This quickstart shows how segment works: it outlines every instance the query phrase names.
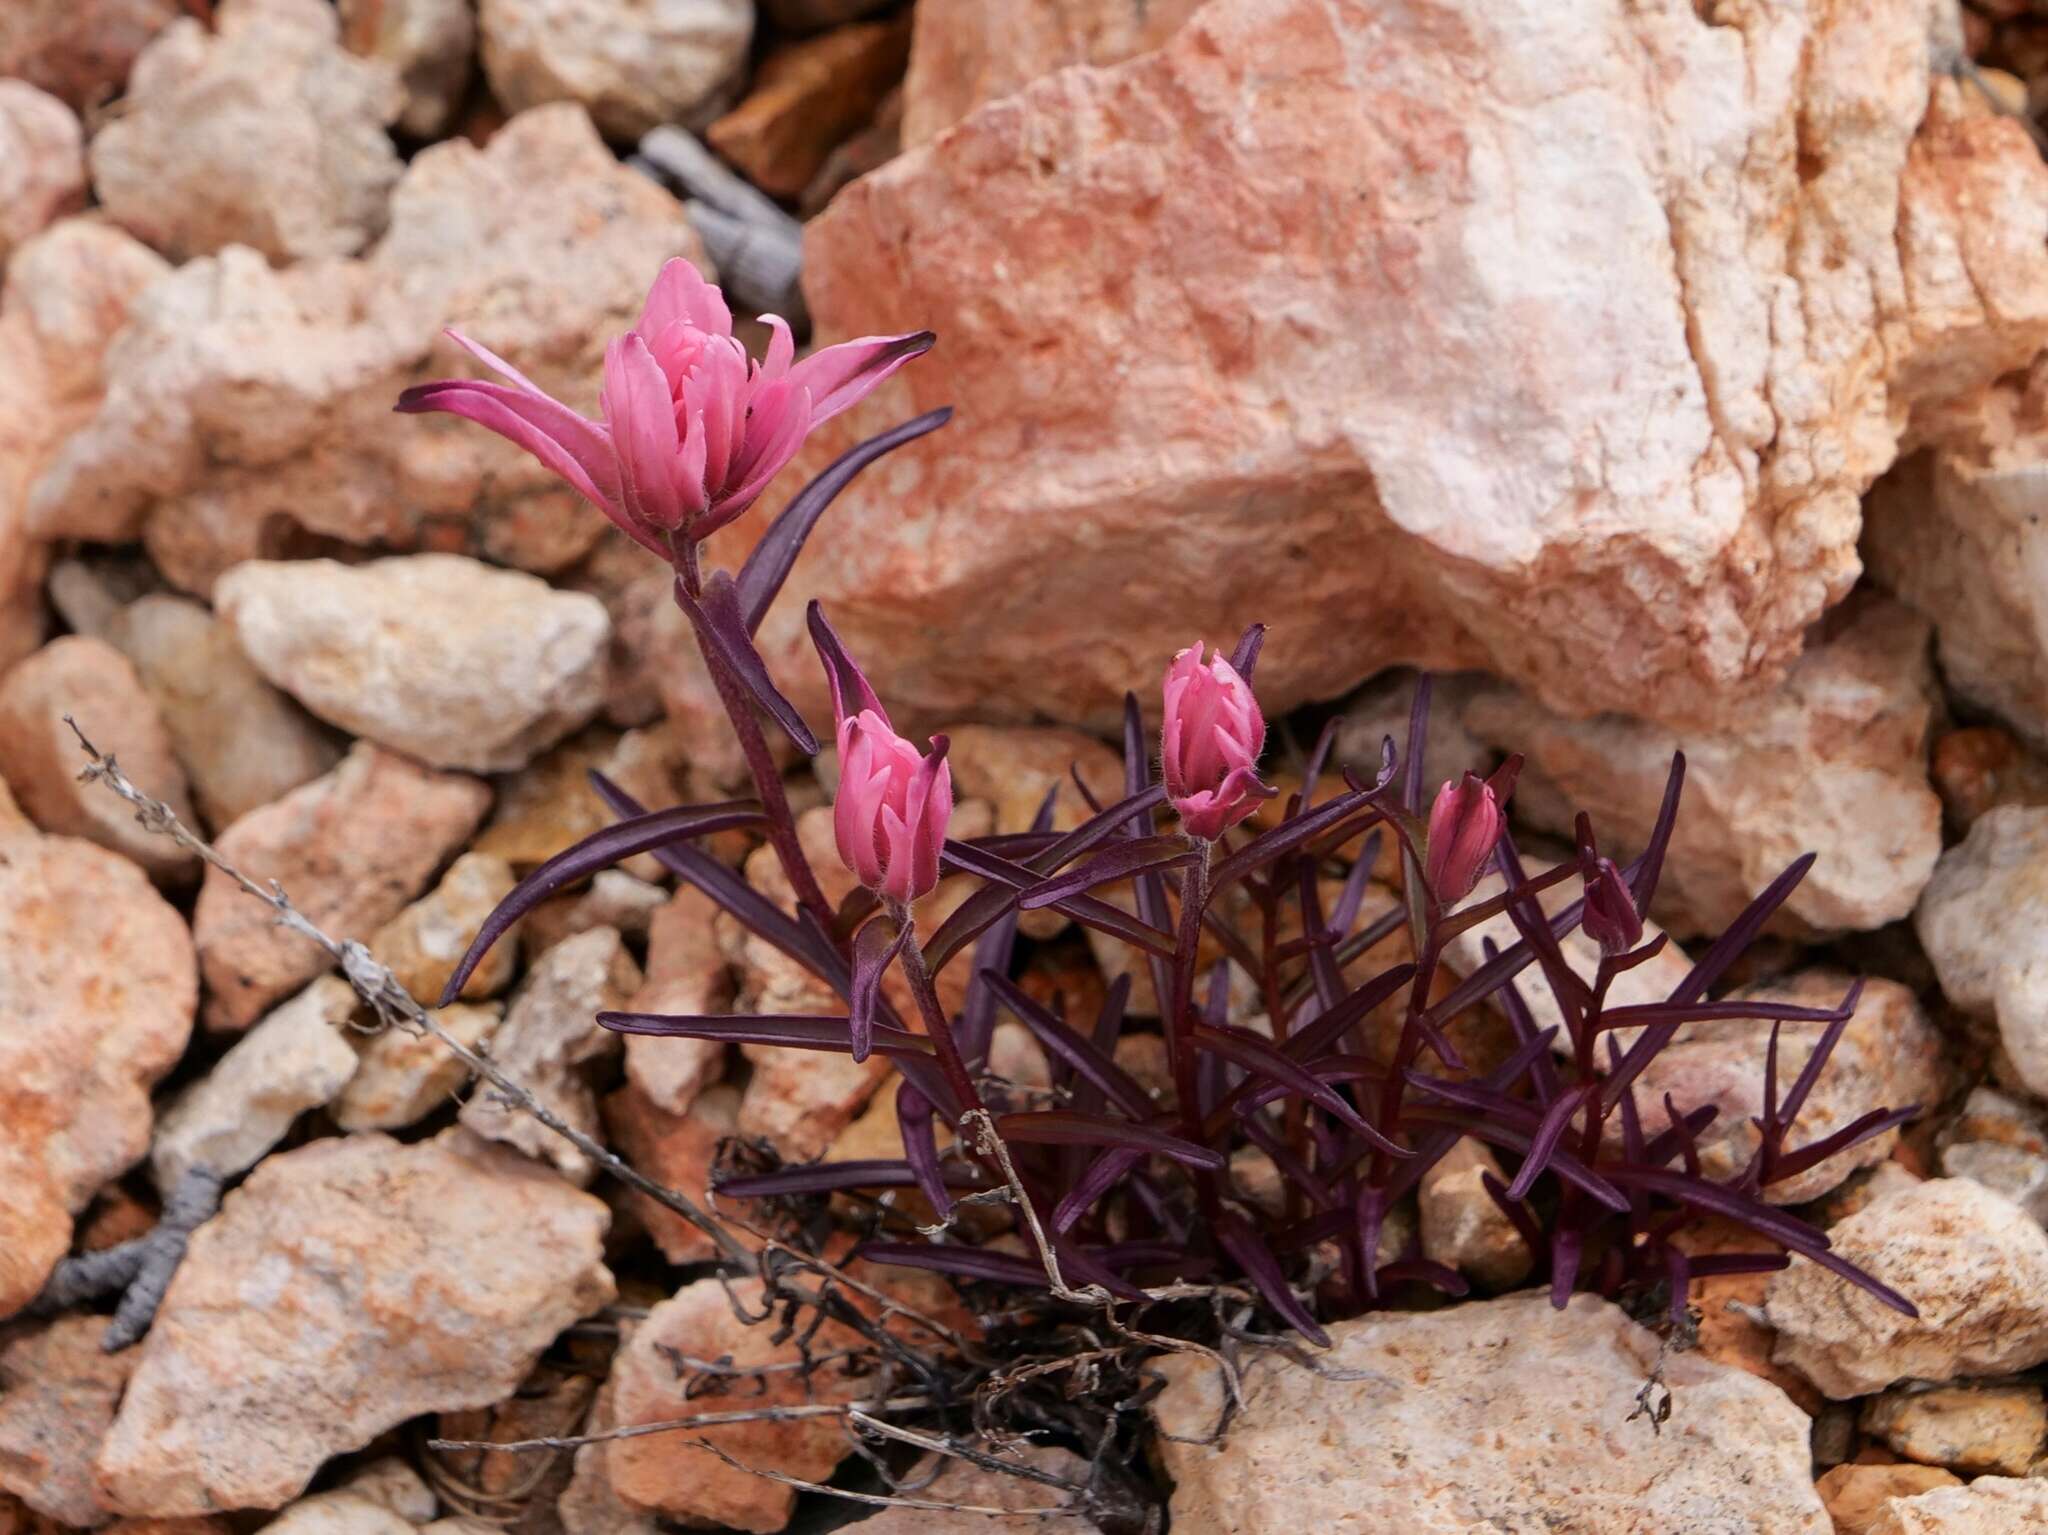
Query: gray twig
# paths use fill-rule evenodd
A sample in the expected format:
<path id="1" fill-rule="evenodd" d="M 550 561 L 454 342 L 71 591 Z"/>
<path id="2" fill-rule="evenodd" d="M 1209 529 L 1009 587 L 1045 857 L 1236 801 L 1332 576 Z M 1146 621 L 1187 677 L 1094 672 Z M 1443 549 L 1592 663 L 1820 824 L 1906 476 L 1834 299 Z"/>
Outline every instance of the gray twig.
<path id="1" fill-rule="evenodd" d="M 924 1409 L 932 1404 L 925 1396 L 902 1396 L 861 1408 L 848 1404 L 808 1404 L 771 1406 L 752 1409 L 715 1411 L 621 1427 L 583 1435 L 545 1437 L 514 1441 L 428 1440 L 428 1447 L 438 1450 L 485 1450 L 497 1452 L 531 1452 L 577 1448 L 593 1444 L 698 1428 L 756 1422 L 794 1422 L 820 1418 Z"/>
<path id="2" fill-rule="evenodd" d="M 156 1226 L 146 1235 L 98 1252 L 78 1255 L 61 1261 L 32 1309 L 44 1315 L 118 1291 L 123 1297 L 102 1339 L 102 1350 L 112 1354 L 130 1346 L 144 1337 L 183 1257 L 192 1233 L 215 1213 L 222 1197 L 224 1179 L 206 1168 L 190 1168 L 170 1192 Z"/>

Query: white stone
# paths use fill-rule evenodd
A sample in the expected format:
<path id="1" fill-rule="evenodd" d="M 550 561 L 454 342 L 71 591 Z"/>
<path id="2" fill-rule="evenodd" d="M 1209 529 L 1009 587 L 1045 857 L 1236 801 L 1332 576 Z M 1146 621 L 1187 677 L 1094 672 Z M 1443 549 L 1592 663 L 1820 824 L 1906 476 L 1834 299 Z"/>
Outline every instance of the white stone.
<path id="1" fill-rule="evenodd" d="M 2048 809 L 2010 806 L 1993 809 L 1979 817 L 1962 843 L 1946 851 L 1928 884 L 1915 917 L 1915 927 L 1950 1003 L 1974 1017 L 1995 1020 L 2006 1052 L 2021 1081 L 2036 1095 L 2048 1095 Z"/>
<path id="2" fill-rule="evenodd" d="M 744 66 L 753 31 L 753 0 L 480 0 L 483 66 L 495 96 L 512 111 L 563 99 L 582 102 L 602 130 L 616 139 L 633 140 L 657 125 L 679 121 L 712 100 Z"/>
<path id="3" fill-rule="evenodd" d="M 0 78 L 0 267 L 15 247 L 85 201 L 84 139 L 78 118 L 64 102 L 20 79 Z"/>
<path id="4" fill-rule="evenodd" d="M 610 624 L 602 603 L 584 594 L 557 591 L 536 578 L 455 555 L 419 554 L 348 566 L 326 560 L 249 562 L 224 574 L 214 588 L 215 604 L 260 672 L 323 719 L 436 766 L 482 771 L 515 770 L 592 717 L 603 702 Z"/>

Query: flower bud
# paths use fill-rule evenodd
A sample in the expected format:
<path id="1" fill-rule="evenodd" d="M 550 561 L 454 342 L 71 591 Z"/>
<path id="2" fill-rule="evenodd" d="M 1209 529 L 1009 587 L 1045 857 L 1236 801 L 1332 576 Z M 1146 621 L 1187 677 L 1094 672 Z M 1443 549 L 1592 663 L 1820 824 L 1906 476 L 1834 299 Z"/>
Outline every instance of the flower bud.
<path id="1" fill-rule="evenodd" d="M 1441 906 L 1452 906 L 1469 895 L 1490 860 L 1506 820 L 1493 786 L 1468 770 L 1459 782 L 1445 780 L 1432 806 L 1427 825 L 1426 876 L 1431 891 Z"/>
<path id="2" fill-rule="evenodd" d="M 1640 942 L 1643 932 L 1643 921 L 1629 886 L 1612 860 L 1595 855 L 1583 862 L 1584 898 L 1582 925 L 1584 932 L 1598 944 L 1603 954 L 1612 957 L 1628 952 Z"/>
<path id="3" fill-rule="evenodd" d="M 1204 662 L 1201 643 L 1177 653 L 1165 674 L 1162 758 L 1167 793 L 1188 835 L 1210 841 L 1253 814 L 1261 800 L 1274 792 L 1257 779 L 1256 764 L 1265 739 L 1265 722 L 1249 684 L 1220 652 Z"/>
<path id="4" fill-rule="evenodd" d="M 953 809 L 947 737 L 933 736 L 931 754 L 922 756 L 911 742 L 896 734 L 885 717 L 870 709 L 839 724 L 840 779 L 834 806 L 834 828 L 838 851 L 846 866 L 864 886 L 894 901 L 910 903 L 929 893 L 939 881 L 939 857 Z"/>

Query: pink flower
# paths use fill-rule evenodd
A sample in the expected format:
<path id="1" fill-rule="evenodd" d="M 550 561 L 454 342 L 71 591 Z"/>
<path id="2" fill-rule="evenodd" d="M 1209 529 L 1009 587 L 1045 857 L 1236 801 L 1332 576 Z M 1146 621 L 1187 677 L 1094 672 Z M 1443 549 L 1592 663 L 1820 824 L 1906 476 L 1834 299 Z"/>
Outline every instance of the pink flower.
<path id="1" fill-rule="evenodd" d="M 1178 652 L 1165 673 L 1162 754 L 1166 790 L 1188 835 L 1210 841 L 1250 816 L 1273 791 L 1258 780 L 1255 765 L 1264 745 L 1265 721 L 1249 685 L 1220 651 L 1205 662 L 1201 643 Z"/>
<path id="2" fill-rule="evenodd" d="M 1433 803 L 1427 825 L 1426 878 L 1431 891 L 1442 906 L 1453 905 L 1471 892 L 1491 857 L 1506 821 L 1493 785 L 1469 771 L 1456 783 L 1446 779 Z"/>
<path id="3" fill-rule="evenodd" d="M 863 338 L 819 350 L 797 363 L 789 327 L 777 316 L 763 316 L 773 333 L 764 359 L 753 363 L 732 333 L 732 318 L 721 294 L 687 260 L 675 259 L 662 268 L 635 327 L 610 343 L 605 353 L 600 422 L 592 422 L 553 399 L 489 349 L 450 329 L 450 337 L 508 381 L 450 380 L 409 388 L 396 407 L 405 412 L 446 411 L 482 424 L 532 453 L 638 541 L 669 559 L 671 534 L 697 541 L 744 513 L 817 425 L 857 403 L 933 340 L 931 333 Z"/>
<path id="4" fill-rule="evenodd" d="M 947 736 L 933 736 L 928 757 L 895 732 L 877 695 L 813 602 L 808 619 L 832 688 L 840 778 L 834 804 L 834 834 L 842 862 L 866 888 L 906 904 L 932 891 L 939 878 L 939 860 L 953 808 Z"/>

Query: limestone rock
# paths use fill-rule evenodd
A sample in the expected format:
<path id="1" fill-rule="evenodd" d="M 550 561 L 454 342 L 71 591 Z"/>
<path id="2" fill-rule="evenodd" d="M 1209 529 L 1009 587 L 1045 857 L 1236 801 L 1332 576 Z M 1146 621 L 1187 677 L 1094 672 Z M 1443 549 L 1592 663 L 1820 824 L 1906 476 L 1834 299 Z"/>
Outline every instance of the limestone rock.
<path id="1" fill-rule="evenodd" d="M 616 733 L 595 726 L 554 747 L 521 770 L 501 780 L 498 804 L 475 849 L 500 857 L 523 873 L 618 819 L 591 786 L 589 771 L 598 769 L 651 809 L 676 802 L 668 763 L 660 752 L 643 751 L 645 732 Z M 617 866 L 644 878 L 660 878 L 660 864 L 644 853 Z"/>
<path id="2" fill-rule="evenodd" d="M 1935 1179 L 1877 1200 L 1829 1230 L 1835 1253 L 1907 1296 L 1920 1310 L 1919 1318 L 1906 1318 L 1864 1291 L 1801 1258 L 1772 1279 L 1765 1298 L 1768 1320 L 1780 1335 L 1774 1357 L 1799 1369 L 1836 1400 L 1867 1394 L 1906 1378 L 1945 1380 L 2022 1370 L 2048 1357 L 2048 1232 L 2012 1202 L 1967 1179 Z"/>
<path id="3" fill-rule="evenodd" d="M 662 1107 L 632 1083 L 608 1095 L 603 1104 L 604 1125 L 615 1149 L 630 1165 L 665 1187 L 680 1192 L 704 1208 L 727 1208 L 711 1198 L 708 1185 L 720 1141 L 736 1134 L 740 1096 L 738 1088 L 716 1083 L 695 1094 L 685 1111 L 675 1113 Z M 650 1235 L 668 1263 L 676 1265 L 704 1262 L 718 1255 L 711 1237 L 669 1208 L 636 1189 L 625 1192 L 625 1206 Z"/>
<path id="4" fill-rule="evenodd" d="M 332 1106 L 333 1118 L 345 1130 L 393 1130 L 407 1127 L 430 1114 L 469 1080 L 469 1068 L 435 1037 L 391 1026 L 364 1045 L 356 1072 Z M 430 1014 L 441 1027 L 471 1050 L 483 1050 L 502 1018 L 502 1004 L 454 1004 Z"/>
<path id="5" fill-rule="evenodd" d="M 251 561 L 225 573 L 214 588 L 215 605 L 259 670 L 323 719 L 436 766 L 488 772 L 517 769 L 593 716 L 602 703 L 610 619 L 595 598 L 555 590 L 536 578 L 454 555 L 420 554 L 350 566 L 327 560 Z"/>
<path id="6" fill-rule="evenodd" d="M 13 249 L 63 215 L 83 206 L 86 192 L 82 129 L 74 112 L 58 99 L 22 80 L 0 77 L 0 267 Z"/>
<path id="7" fill-rule="evenodd" d="M 1534 1260 L 1529 1247 L 1485 1190 L 1481 1180 L 1485 1173 L 1505 1182 L 1493 1153 L 1481 1142 L 1468 1138 L 1460 1140 L 1422 1176 L 1417 1192 L 1423 1257 L 1464 1273 L 1491 1290 L 1508 1290 L 1527 1278 Z"/>
<path id="8" fill-rule="evenodd" d="M 613 927 L 629 938 L 645 938 L 652 920 L 671 896 L 667 890 L 616 867 L 599 871 L 584 890 L 550 897 L 528 912 L 517 924 L 517 950 L 535 956 L 571 936 L 601 926 Z"/>
<path id="9" fill-rule="evenodd" d="M 357 1491 L 338 1489 L 303 1498 L 287 1507 L 265 1528 L 277 1530 L 280 1535 L 415 1535 L 416 1527 L 380 1502 Z"/>
<path id="10" fill-rule="evenodd" d="M 2048 952 L 2042 949 L 2044 915 L 2048 917 L 2048 809 L 2008 807 L 1991 810 L 1975 823 L 1963 843 L 1946 851 L 1926 889 L 1915 918 L 1916 929 L 1950 1003 L 1972 1016 L 1996 1021 L 2003 1046 L 2022 1082 L 2037 1095 L 2048 1094 Z"/>
<path id="11" fill-rule="evenodd" d="M 229 629 L 194 601 L 158 592 L 143 596 L 111 618 L 106 638 L 129 658 L 158 709 L 203 816 L 214 828 L 225 828 L 242 814 L 269 803 L 334 767 L 341 751 L 313 720 L 255 671 Z"/>
<path id="12" fill-rule="evenodd" d="M 150 1163 L 158 1188 L 167 1195 L 190 1169 L 203 1168 L 229 1181 L 251 1168 L 282 1141 L 299 1115 L 332 1102 L 357 1071 L 357 1053 L 345 1030 L 356 1007 L 356 996 L 346 980 L 329 974 L 268 1014 L 236 1042 L 204 1078 L 189 1086 L 160 1116 L 153 1140 Z"/>
<path id="13" fill-rule="evenodd" d="M 1946 731 L 1935 740 L 1930 775 L 1951 822 L 1966 831 L 1984 812 L 2003 805 L 2048 806 L 2048 764 L 2027 748 L 2010 732 L 1998 727 L 1977 726 Z"/>
<path id="14" fill-rule="evenodd" d="M 121 329 L 135 294 L 169 269 L 160 257 L 125 233 L 94 217 L 66 219 L 19 247 L 8 262 L 5 286 L 0 289 L 0 669 L 12 664 L 40 645 L 45 630 L 41 589 L 47 550 L 26 524 L 28 489 L 63 441 L 99 407 L 103 385 L 101 360 L 111 338 Z M 0 33 L 18 12 L 0 14 Z"/>
<path id="15" fill-rule="evenodd" d="M 1946 1487 L 1890 1501 L 1870 1527 L 1870 1535 L 2032 1535 L 2048 1517 L 2048 1480 L 1988 1476 L 1975 1479 L 1968 1486 Z"/>
<path id="16" fill-rule="evenodd" d="M 414 138 L 435 139 L 445 135 L 462 103 L 473 69 L 476 39 L 475 15 L 469 0 L 339 0 L 343 43 L 353 53 L 385 62 L 398 72 L 406 99 L 397 126 Z"/>
<path id="17" fill-rule="evenodd" d="M 1066 1530 L 1091 1535 L 1100 1528 L 1093 1520 L 1061 1515 L 1069 1500 L 1060 1489 L 957 1459 L 929 1457 L 913 1468 L 910 1483 L 923 1489 L 917 1496 L 943 1503 L 1013 1510 L 998 1526 L 1005 1531 L 1044 1535 Z M 987 1535 L 993 1520 L 986 1514 L 914 1509 L 900 1506 L 885 1509 L 861 1523 L 869 1526 L 862 1535 Z M 1047 1446 L 1029 1446 L 1020 1454 L 1001 1458 L 1058 1477 L 1072 1486 L 1090 1485 L 1090 1465 L 1072 1452 Z M 1034 1511 L 1042 1511 L 1037 1519 L 1022 1517 Z"/>
<path id="18" fill-rule="evenodd" d="M 1992 1473 L 2015 1476 L 2027 1474 L 2048 1438 L 2048 1405 L 2039 1386 L 2013 1385 L 1974 1387 L 1943 1387 L 1925 1392 L 1893 1388 L 1864 1405 L 1859 1427 L 1909 1459 L 1967 1474 Z"/>
<path id="19" fill-rule="evenodd" d="M 438 1500 L 421 1475 L 399 1455 L 389 1455 L 361 1467 L 346 1477 L 342 1490 L 365 1497 L 416 1526 L 433 1521 L 439 1511 Z"/>
<path id="20" fill-rule="evenodd" d="M 686 887 L 678 890 L 650 924 L 646 978 L 628 1010 L 682 1014 L 711 1014 L 726 1010 L 732 999 L 732 979 L 718 942 L 715 925 L 718 909 L 702 892 Z M 684 1114 L 701 1087 L 723 1074 L 724 1046 L 679 1037 L 627 1036 L 625 1044 L 627 1077 L 654 1105 L 671 1114 Z"/>
<path id="21" fill-rule="evenodd" d="M 1224 0 L 1204 6 L 1158 49 L 1105 69 L 1063 69 L 980 111 L 840 193 L 806 232 L 807 295 L 821 338 L 931 327 L 946 343 L 805 455 L 814 467 L 856 434 L 945 402 L 959 409 L 943 440 L 903 450 L 853 484 L 808 548 L 790 597 L 818 596 L 904 717 L 988 710 L 1110 724 L 1128 686 L 1150 697 L 1165 659 L 1199 633 L 1225 639 L 1253 616 L 1275 623 L 1258 674 L 1268 717 L 1400 662 L 1494 670 L 1567 713 L 1631 708 L 1692 725 L 1785 670 L 1810 624 L 1855 581 L 1860 494 L 1894 458 L 1905 425 L 2026 365 L 2048 335 L 2048 255 L 2039 226 L 2048 173 L 2016 122 L 1965 122 L 1951 81 L 1929 82 L 1928 0 L 1890 0 L 1849 17 L 1776 0 L 1708 25 L 1684 8 L 1638 12 L 1595 0 L 1376 4 L 1376 0 Z M 1060 571 L 1057 619 L 1014 560 L 1050 528 L 1087 557 Z M 764 624 L 766 653 L 812 691 L 798 600 Z M 1068 614 L 1115 615 L 1110 646 Z"/>
<path id="22" fill-rule="evenodd" d="M 1265 1353 L 1243 1367 L 1245 1405 L 1219 1444 L 1206 1444 L 1225 1407 L 1214 1365 L 1188 1354 L 1161 1363 L 1169 1386 L 1153 1405 L 1163 1467 L 1174 1485 L 1172 1521 L 1182 1535 L 1280 1535 L 1327 1521 L 1335 1508 L 1360 1527 L 1436 1535 L 1463 1535 L 1470 1530 L 1567 1528 L 1585 1535 L 1622 1535 L 1649 1529 L 1827 1533 L 1828 1522 L 1810 1478 L 1806 1420 L 1779 1390 L 1741 1371 L 1680 1353 L 1663 1361 L 1674 1414 L 1655 1435 L 1629 1417 L 1659 1347 L 1657 1339 L 1610 1304 L 1582 1295 L 1557 1314 L 1542 1293 L 1531 1292 L 1419 1314 L 1385 1313 L 1331 1326 L 1336 1348 L 1321 1363 L 1360 1375 L 1340 1380 Z"/>
<path id="23" fill-rule="evenodd" d="M 177 261 L 233 244 L 253 247 L 277 263 L 355 253 L 381 232 L 402 165 L 385 131 L 403 105 L 397 78 L 387 66 L 357 58 L 339 47 L 336 12 L 320 0 L 222 0 L 212 31 L 196 18 L 184 18 L 164 30 L 138 57 L 120 113 L 95 135 L 90 154 L 93 182 L 101 202 L 116 221 Z"/>
<path id="24" fill-rule="evenodd" d="M 720 1360 L 741 1368 L 797 1360 L 794 1341 L 777 1342 L 775 1331 L 741 1322 L 719 1279 L 693 1282 L 652 1310 L 614 1360 L 611 1387 L 617 1424 L 625 1426 L 679 1417 L 697 1409 L 672 1359 L 675 1351 L 696 1359 Z M 764 1534 L 783 1529 L 795 1502 L 795 1490 L 730 1467 L 704 1450 L 647 1436 L 610 1441 L 604 1460 L 614 1492 L 631 1504 L 674 1519 Z M 748 1465 L 807 1480 L 823 1480 L 850 1448 L 839 1424 L 827 1418 L 782 1423 L 760 1422 L 705 1428 L 700 1435 Z M 812 1373 L 808 1390 L 794 1371 L 767 1375 L 747 1399 L 755 1407 L 811 1401 L 844 1401 L 860 1396 L 864 1383 L 837 1373 L 829 1363 Z M 838 1323 L 825 1322 L 811 1342 L 814 1353 L 843 1349 L 858 1342 L 856 1335 Z M 759 1280 L 733 1281 L 733 1299 L 758 1312 L 762 1293 Z"/>
<path id="25" fill-rule="evenodd" d="M 928 0 L 919 7 L 906 94 L 903 143 L 908 147 L 924 143 L 987 102 L 1013 93 L 1040 77 L 1073 64 L 1112 65 L 1162 45 L 1194 13 L 1202 0 L 1091 0 L 1047 6 L 1028 0 Z"/>
<path id="26" fill-rule="evenodd" d="M 1872 1111 L 1918 1105 L 1931 1110 L 1944 1095 L 1943 1042 L 1909 989 L 1893 981 L 1873 977 L 1793 1126 L 1793 1148 L 1821 1140 Z M 1711 1103 L 1720 1111 L 1698 1140 L 1703 1172 L 1712 1179 L 1731 1178 L 1747 1164 L 1759 1140 L 1753 1117 L 1761 1115 L 1772 1023 L 1731 1018 L 1700 1023 L 1653 1059 L 1634 1084 L 1646 1134 L 1660 1133 L 1669 1122 L 1663 1106 L 1666 1093 L 1683 1113 Z M 1899 1138 L 1894 1129 L 1766 1189 L 1765 1197 L 1777 1204 L 1802 1204 L 1826 1194 L 1856 1170 L 1884 1162 Z M 1788 979 L 1739 989 L 1728 1000 L 1769 1001 L 1816 1008 L 1839 1005 L 1852 980 L 1840 972 L 1815 969 Z M 1815 1023 L 1779 1024 L 1779 1083 L 1795 1079 L 1827 1027 Z"/>
<path id="27" fill-rule="evenodd" d="M 389 231 L 364 260 L 304 263 L 281 273 L 244 248 L 187 263 L 136 308 L 111 370 L 112 388 L 34 483 L 29 517 L 38 534 L 123 542 L 143 533 L 157 564 L 177 587 L 204 596 L 220 572 L 242 560 L 316 551 L 317 538 L 398 552 L 430 545 L 542 571 L 572 563 L 608 524 L 588 504 L 512 445 L 455 418 L 393 417 L 391 407 L 403 386 L 470 370 L 470 359 L 439 333 L 452 324 L 484 343 L 575 409 L 595 409 L 604 341 L 633 323 L 652 273 L 670 256 L 698 254 L 676 200 L 609 154 L 581 110 L 565 105 L 521 115 L 495 134 L 484 151 L 459 138 L 420 151 L 392 193 Z"/>
<path id="28" fill-rule="evenodd" d="M 1939 1155 L 1944 1176 L 1975 1180 L 2020 1205 L 2038 1220 L 2048 1224 L 2048 1110 L 1981 1085 L 1971 1091 L 1960 1115 L 1944 1129 Z"/>
<path id="29" fill-rule="evenodd" d="M 109 1518 L 96 1497 L 91 1468 L 134 1361 L 133 1352 L 109 1355 L 100 1347 L 106 1323 L 97 1316 L 69 1316 L 13 1338 L 0 1353 L 0 1491 L 18 1496 L 33 1510 L 62 1526 L 93 1528 Z"/>
<path id="30" fill-rule="evenodd" d="M 79 773 L 86 760 L 77 735 L 64 717 L 70 715 L 98 749 L 116 757 L 127 776 L 145 793 L 164 801 L 189 824 L 193 817 L 187 784 L 163 721 L 132 665 L 106 642 L 80 636 L 62 636 L 0 678 L 0 769 L 24 811 L 44 831 L 85 838 L 128 857 L 161 880 L 188 878 L 196 868 L 196 856 L 138 823 L 134 809 L 100 783 L 80 781 Z"/>
<path id="31" fill-rule="evenodd" d="M 182 12 L 178 0 L 17 0 L 0 11 L 0 76 L 18 78 L 58 97 L 77 112 L 97 107 L 121 90 L 135 59 L 152 37 Z"/>
<path id="32" fill-rule="evenodd" d="M 457 858 L 432 891 L 400 912 L 370 940 L 371 952 L 415 999 L 434 1004 L 491 911 L 510 893 L 516 882 L 510 864 L 492 854 L 472 852 Z M 486 954 L 461 989 L 461 999 L 473 1001 L 495 996 L 511 982 L 517 950 L 515 944 L 503 939 Z"/>
<path id="33" fill-rule="evenodd" d="M 1834 1523 L 1835 1535 L 1869 1535 L 1893 1498 L 1907 1498 L 1935 1488 L 1963 1485 L 1954 1475 L 1939 1468 L 1900 1463 L 1878 1465 L 1849 1463 L 1831 1468 L 1817 1480 L 1817 1489 Z"/>
<path id="34" fill-rule="evenodd" d="M 295 1498 L 322 1463 L 421 1413 L 489 1404 L 511 1393 L 562 1329 L 613 1299 L 614 1286 L 599 1257 L 607 1217 L 602 1204 L 512 1153 L 454 1132 L 411 1146 L 374 1134 L 322 1140 L 266 1160 L 196 1235 L 148 1337 L 98 1464 L 100 1487 L 114 1508 L 161 1517 L 225 1508 L 276 1508 Z"/>
<path id="35" fill-rule="evenodd" d="M 857 23 L 777 47 L 763 59 L 747 97 L 706 129 L 705 140 L 765 192 L 790 200 L 802 193 L 835 147 L 868 122 L 903 73 L 910 43 L 909 16 L 895 20 Z"/>
<path id="36" fill-rule="evenodd" d="M 1794 858 L 1811 849 L 1822 855 L 1780 913 L 1779 930 L 1800 934 L 1876 928 L 1908 914 L 1940 855 L 1940 803 L 1927 784 L 1925 759 L 1935 700 L 1924 622 L 1897 605 L 1880 599 L 1854 602 L 1837 611 L 1778 688 L 1716 731 L 1673 731 L 1622 715 L 1568 721 L 1512 689 L 1483 691 L 1464 710 L 1465 725 L 1489 745 L 1527 753 L 1528 764 L 1514 798 L 1517 812 L 1539 827 L 1569 837 L 1577 809 L 1592 809 L 1604 848 L 1633 852 L 1646 840 L 1662 797 L 1673 750 L 1687 754 L 1687 781 L 1656 907 L 1662 921 L 1681 932 L 1719 931 Z"/>
<path id="37" fill-rule="evenodd" d="M 594 1135 L 600 1128 L 595 1096 L 578 1068 L 587 1062 L 618 1050 L 620 1037 L 595 1023 L 598 1011 L 619 1008 L 640 984 L 640 973 L 615 929 L 598 928 L 569 939 L 544 955 L 529 973 L 492 1038 L 492 1057 L 505 1071 L 569 1124 Z M 530 1156 L 547 1159 L 575 1182 L 587 1182 L 596 1171 L 584 1154 L 538 1122 L 489 1095 L 475 1095 L 463 1108 L 459 1121 L 479 1136 L 513 1145 Z"/>
<path id="38" fill-rule="evenodd" d="M 581 102 L 608 137 L 631 141 L 657 125 L 681 120 L 713 98 L 742 68 L 753 35 L 753 5 L 749 0 L 480 0 L 483 68 L 496 98 L 515 112 L 543 103 L 565 100 Z"/>
<path id="39" fill-rule="evenodd" d="M 197 1000 L 197 978 L 191 938 L 181 918 L 132 863 L 89 843 L 0 828 L 0 1017 L 8 1021 L 0 1033 L 0 1319 L 16 1312 L 36 1295 L 71 1239 L 71 1216 L 84 1208 L 104 1184 L 139 1161 L 147 1149 L 151 1120 L 148 1089 L 180 1059 L 190 1037 Z"/>
<path id="40" fill-rule="evenodd" d="M 335 769 L 237 821 L 216 840 L 222 854 L 252 879 L 279 882 L 298 910 L 332 939 L 365 941 L 397 913 L 476 827 L 490 800 L 489 788 L 473 778 L 431 771 L 367 742 L 359 742 Z M 309 941 L 276 926 L 273 913 L 216 869 L 207 870 L 192 923 L 207 991 L 206 1022 L 211 1029 L 245 1029 L 273 1004 L 331 966 L 331 958 Z"/>

